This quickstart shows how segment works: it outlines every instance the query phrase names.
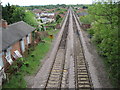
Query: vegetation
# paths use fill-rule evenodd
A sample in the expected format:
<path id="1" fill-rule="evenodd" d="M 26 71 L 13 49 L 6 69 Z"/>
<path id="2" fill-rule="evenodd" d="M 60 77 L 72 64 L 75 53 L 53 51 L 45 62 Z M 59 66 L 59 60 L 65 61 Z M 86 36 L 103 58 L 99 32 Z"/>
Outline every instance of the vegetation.
<path id="1" fill-rule="evenodd" d="M 60 23 L 61 17 L 59 14 L 56 16 L 56 22 L 59 23 Z"/>
<path id="2" fill-rule="evenodd" d="M 51 44 L 47 43 L 46 44 L 40 43 L 36 48 L 35 46 L 35 50 L 31 52 L 29 56 L 24 58 L 24 61 L 27 61 L 27 63 L 29 66 L 24 65 L 20 68 L 19 72 L 15 73 L 7 84 L 6 82 L 4 86 L 3 84 L 3 88 L 25 88 L 26 87 L 26 83 L 24 79 L 24 76 L 32 74 L 34 74 L 36 70 L 40 64 L 40 61 L 45 55 L 48 51 L 49 49 L 49 45 Z"/>
<path id="3" fill-rule="evenodd" d="M 91 24 L 92 20 L 91 15 L 86 15 L 88 16 L 82 16 L 80 17 L 80 21 L 84 24 Z"/>
<path id="4" fill-rule="evenodd" d="M 68 6 L 64 4 L 59 5 L 61 4 L 56 4 L 58 5 L 45 5 L 41 6 L 43 5 L 30 6 L 23 6 L 29 10 L 40 9 L 42 10 L 47 9 L 52 9 L 57 8 L 61 7 L 59 8 L 64 8 Z"/>
<path id="5" fill-rule="evenodd" d="M 2 7 L 3 11 L 2 9 L 2 18 L 6 20 L 8 23 L 9 24 L 10 24 L 20 21 L 24 21 L 29 24 L 32 25 L 38 25 L 36 18 L 35 20 L 35 15 L 31 12 L 22 7 L 15 5 L 11 5 L 8 3 L 9 4 L 4 7 Z"/>
<path id="6" fill-rule="evenodd" d="M 6 20 L 7 20 L 8 24 L 11 24 L 15 22 L 20 21 L 24 18 L 24 12 L 23 8 L 20 9 L 19 7 L 14 5 L 10 6 L 9 2 L 8 5 L 7 5 L 4 7 L 2 7 L 2 18 Z M 18 19 L 18 17 L 19 17 L 19 18 Z"/>
<path id="7" fill-rule="evenodd" d="M 92 40 L 96 45 L 98 49 L 99 54 L 105 58 L 105 60 L 104 60 L 106 64 L 108 72 L 109 78 L 110 78 L 112 82 L 115 87 L 120 87 L 120 63 L 119 50 L 118 46 L 120 46 L 120 43 L 118 43 L 120 36 L 118 34 L 118 26 L 120 23 L 118 21 L 119 14 L 118 9 L 118 3 L 109 3 L 109 4 L 105 2 L 103 3 L 105 4 L 101 4 L 100 2 L 97 3 L 92 6 L 89 6 L 89 10 L 88 8 L 89 15 L 85 16 L 86 17 L 81 17 L 81 21 L 85 23 L 91 23 L 92 27 L 87 31 L 92 35 Z"/>
<path id="8" fill-rule="evenodd" d="M 35 26 L 39 25 L 38 24 L 38 22 L 35 18 L 35 15 L 30 11 L 27 11 L 25 12 L 24 21 L 30 25 Z"/>
<path id="9" fill-rule="evenodd" d="M 60 13 L 67 12 L 67 9 L 63 8 L 58 8 L 55 10 L 56 12 L 59 11 Z"/>

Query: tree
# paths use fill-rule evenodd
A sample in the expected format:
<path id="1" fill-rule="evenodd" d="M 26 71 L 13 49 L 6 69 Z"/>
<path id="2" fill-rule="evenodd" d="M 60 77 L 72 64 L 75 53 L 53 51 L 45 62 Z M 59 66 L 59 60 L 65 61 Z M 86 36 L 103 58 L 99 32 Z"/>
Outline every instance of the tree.
<path id="1" fill-rule="evenodd" d="M 61 18 L 62 17 L 58 14 L 56 17 L 56 22 L 59 23 Z"/>
<path id="2" fill-rule="evenodd" d="M 26 11 L 25 14 L 23 21 L 24 21 L 30 25 L 35 26 L 35 28 L 38 24 L 38 22 L 35 18 L 35 15 L 30 11 Z"/>
<path id="3" fill-rule="evenodd" d="M 12 18 L 13 18 L 13 14 L 15 9 L 15 6 L 14 5 L 10 6 L 9 2 L 8 5 L 7 5 L 4 7 L 2 7 L 2 18 L 6 20 L 7 20 L 8 24 L 9 24 L 13 23 Z"/>
<path id="4" fill-rule="evenodd" d="M 12 18 L 11 19 L 12 23 L 20 21 L 23 21 L 25 16 L 25 9 L 21 7 L 15 7 L 14 12 L 13 10 Z M 19 17 L 19 18 L 18 19 L 18 17 Z"/>
<path id="5" fill-rule="evenodd" d="M 8 6 L 7 4 L 4 8 L 3 6 L 2 15 L 3 19 L 4 19 L 9 23 L 7 24 L 11 24 L 19 21 L 24 21 L 30 25 L 37 26 L 38 24 L 36 18 L 35 20 L 35 16 L 31 11 L 24 9 L 26 8 L 15 5 L 13 5 L 11 6 L 8 2 Z"/>
<path id="6" fill-rule="evenodd" d="M 89 34 L 92 34 L 93 38 L 92 36 L 92 41 L 97 45 L 99 54 L 105 58 L 105 61 L 108 67 L 109 76 L 111 79 L 113 83 L 116 87 L 120 87 L 119 85 L 120 83 L 120 64 L 119 49 L 120 43 L 118 43 L 120 36 L 118 36 L 118 25 L 120 25 L 120 23 L 118 21 L 119 16 L 118 7 L 118 3 L 108 3 L 104 2 L 104 4 L 101 4 L 100 2 L 95 4 L 94 5 L 89 7 L 89 13 L 91 18 L 92 18 L 91 22 L 93 23 L 91 23 L 92 27 L 87 31 L 92 32 Z"/>
<path id="7" fill-rule="evenodd" d="M 84 9 L 88 9 L 88 7 L 86 6 L 81 7 Z"/>
<path id="8" fill-rule="evenodd" d="M 15 5 L 13 5 L 11 6 L 8 2 L 8 6 L 7 4 L 4 8 L 3 6 L 2 14 L 2 18 L 6 20 L 8 23 L 9 24 L 13 24 L 11 23 L 17 22 L 23 20 L 23 19 L 25 15 L 25 9 Z"/>

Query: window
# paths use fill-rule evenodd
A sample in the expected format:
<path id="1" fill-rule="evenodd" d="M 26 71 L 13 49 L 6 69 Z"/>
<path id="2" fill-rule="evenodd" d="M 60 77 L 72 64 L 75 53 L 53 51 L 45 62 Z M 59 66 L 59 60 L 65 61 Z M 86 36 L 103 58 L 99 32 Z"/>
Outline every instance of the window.
<path id="1" fill-rule="evenodd" d="M 30 44 L 30 38 L 31 34 L 28 34 L 27 37 L 27 44 Z"/>
<path id="2" fill-rule="evenodd" d="M 9 49 L 8 47 L 6 54 L 6 58 L 5 56 L 6 59 L 9 63 L 11 65 L 13 61 L 11 57 L 10 47 Z"/>
<path id="3" fill-rule="evenodd" d="M 20 41 L 21 47 L 22 52 L 26 51 L 25 50 L 24 38 Z"/>
<path id="4" fill-rule="evenodd" d="M 1 52 L 0 54 L 0 71 L 2 69 L 3 65 L 2 54 Z"/>
<path id="5" fill-rule="evenodd" d="M 17 50 L 15 51 L 14 52 L 13 57 L 16 59 L 22 57 L 22 56 L 18 50 Z"/>

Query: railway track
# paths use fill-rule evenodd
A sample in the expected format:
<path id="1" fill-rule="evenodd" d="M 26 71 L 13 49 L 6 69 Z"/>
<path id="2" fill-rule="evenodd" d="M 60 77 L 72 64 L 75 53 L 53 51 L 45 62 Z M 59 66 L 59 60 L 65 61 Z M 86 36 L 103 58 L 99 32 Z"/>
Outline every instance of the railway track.
<path id="1" fill-rule="evenodd" d="M 85 58 L 84 54 L 83 49 L 80 38 L 80 35 L 78 31 L 76 23 L 78 21 L 76 15 L 75 16 L 73 12 L 73 23 L 74 37 L 74 53 L 75 67 L 75 76 L 76 84 L 76 88 L 92 88 L 92 83 L 90 77 L 90 75 L 88 71 L 88 66 L 85 60 Z M 75 20 L 76 17 L 76 21 Z"/>
<path id="2" fill-rule="evenodd" d="M 72 72 L 75 74 L 74 77 L 74 82 L 76 90 L 78 88 L 87 88 L 91 89 L 92 87 L 92 83 L 90 77 L 89 71 L 88 70 L 88 66 L 85 60 L 84 54 L 80 38 L 79 35 L 80 37 L 79 31 L 78 31 L 76 22 L 78 22 L 78 20 L 76 16 L 72 10 L 71 8 L 68 13 L 68 18 L 67 18 L 63 33 L 58 49 L 53 63 L 49 74 L 48 77 L 45 87 L 46 89 L 49 88 L 66 88 L 70 87 L 68 86 L 70 82 L 67 81 L 71 81 L 68 79 L 72 79 L 68 76 L 70 76 L 68 71 L 72 68 Z M 73 44 L 72 42 L 73 46 L 73 52 L 71 53 L 75 53 L 71 55 L 73 55 L 73 59 L 74 65 L 73 67 L 65 68 L 66 66 L 66 61 L 68 64 L 70 60 L 66 60 L 66 50 L 68 45 L 67 41 L 69 37 L 68 38 L 68 34 L 70 31 L 69 25 L 73 25 L 71 30 L 73 30 Z M 69 23 L 71 22 L 72 24 Z"/>
<path id="3" fill-rule="evenodd" d="M 62 76 L 63 78 L 64 64 L 65 60 L 66 48 L 66 42 L 68 30 L 69 20 L 69 15 L 67 21 L 68 22 L 66 22 L 62 37 L 61 41 L 60 42 L 58 50 L 53 64 L 52 68 L 50 72 L 49 77 L 47 81 L 46 88 L 60 88 L 61 86 L 61 84 L 63 79 Z"/>

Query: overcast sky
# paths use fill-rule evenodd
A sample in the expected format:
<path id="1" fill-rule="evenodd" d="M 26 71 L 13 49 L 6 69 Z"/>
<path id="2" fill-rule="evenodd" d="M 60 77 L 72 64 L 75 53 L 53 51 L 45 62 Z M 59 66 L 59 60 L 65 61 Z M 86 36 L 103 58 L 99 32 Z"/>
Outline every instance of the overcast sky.
<path id="1" fill-rule="evenodd" d="M 92 0 L 1 0 L 2 4 L 2 5 L 6 5 L 8 2 L 12 5 L 18 5 L 23 6 L 36 5 L 43 5 L 56 4 L 92 4 Z"/>

